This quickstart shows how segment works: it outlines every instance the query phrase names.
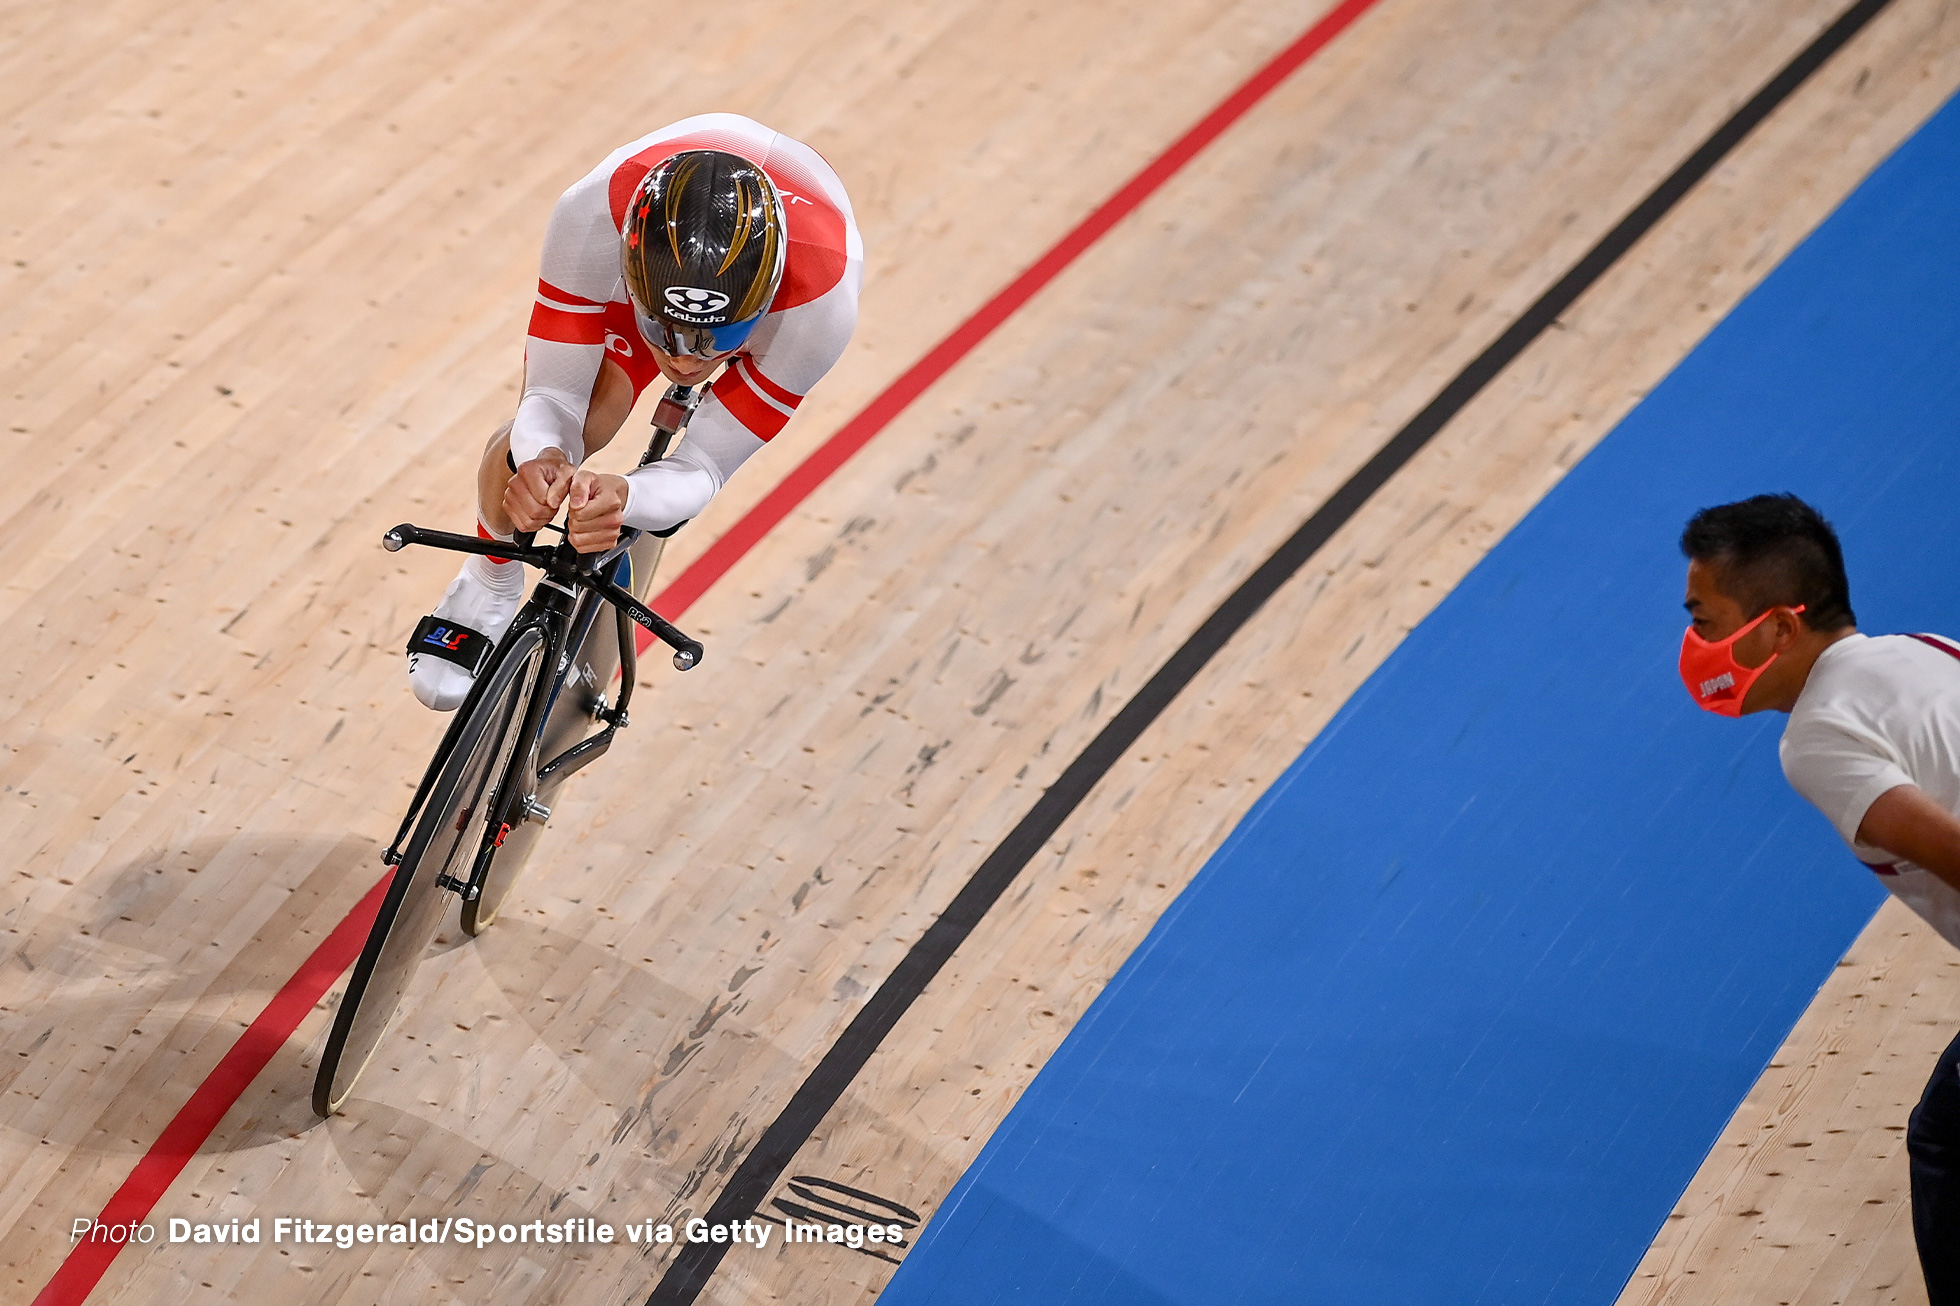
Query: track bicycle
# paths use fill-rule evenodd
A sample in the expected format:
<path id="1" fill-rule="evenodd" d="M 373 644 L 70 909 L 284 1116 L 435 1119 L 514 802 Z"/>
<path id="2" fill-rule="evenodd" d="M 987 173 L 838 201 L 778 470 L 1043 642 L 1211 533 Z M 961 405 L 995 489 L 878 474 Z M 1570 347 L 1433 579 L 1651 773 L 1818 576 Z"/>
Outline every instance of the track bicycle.
<path id="1" fill-rule="evenodd" d="M 462 929 L 473 938 L 493 923 L 550 815 L 555 795 L 568 777 L 604 753 L 627 721 L 637 673 L 635 623 L 674 649 L 673 665 L 685 672 L 699 663 L 704 649 L 642 603 L 666 540 L 680 527 L 649 533 L 627 528 L 613 547 L 599 554 L 579 555 L 567 541 L 539 546 L 528 532 L 509 544 L 402 524 L 385 533 L 383 546 L 393 552 L 411 544 L 521 560 L 543 573 L 502 638 L 483 657 L 470 692 L 456 711 L 382 860 L 395 870 L 339 1005 L 315 1077 L 312 1106 L 323 1118 L 340 1110 L 393 1022 L 412 977 L 440 927 L 451 894 L 460 899 Z M 672 386 L 656 406 L 653 435 L 639 467 L 664 457 L 706 388 Z M 621 672 L 616 704 L 606 699 L 615 669 Z"/>

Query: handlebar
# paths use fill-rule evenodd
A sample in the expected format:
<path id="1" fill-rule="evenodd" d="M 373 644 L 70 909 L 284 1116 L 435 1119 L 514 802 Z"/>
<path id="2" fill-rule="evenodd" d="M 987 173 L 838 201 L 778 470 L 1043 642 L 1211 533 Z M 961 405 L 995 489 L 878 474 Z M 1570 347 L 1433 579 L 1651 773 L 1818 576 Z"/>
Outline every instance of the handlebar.
<path id="1" fill-rule="evenodd" d="M 505 558 L 530 563 L 560 581 L 584 585 L 674 649 L 673 663 L 678 670 L 687 671 L 700 664 L 705 648 L 639 601 L 628 591 L 594 569 L 599 555 L 578 555 L 567 542 L 552 546 L 537 546 L 534 532 L 519 533 L 510 543 L 421 528 L 405 522 L 383 533 L 382 546 L 391 553 L 409 545 L 422 545 L 452 551 Z"/>
<path id="2" fill-rule="evenodd" d="M 698 665 L 705 652 L 704 646 L 686 635 L 636 599 L 627 591 L 609 579 L 591 574 L 584 581 L 601 596 L 622 610 L 635 622 L 651 632 L 675 650 L 673 662 L 677 670 L 686 671 Z"/>
<path id="3" fill-rule="evenodd" d="M 422 545 L 486 556 L 508 557 L 548 568 L 553 550 L 550 546 L 539 548 L 533 544 L 534 533 L 521 534 L 509 543 L 423 528 L 404 523 L 385 532 L 382 539 L 383 547 L 392 553 L 408 545 Z"/>

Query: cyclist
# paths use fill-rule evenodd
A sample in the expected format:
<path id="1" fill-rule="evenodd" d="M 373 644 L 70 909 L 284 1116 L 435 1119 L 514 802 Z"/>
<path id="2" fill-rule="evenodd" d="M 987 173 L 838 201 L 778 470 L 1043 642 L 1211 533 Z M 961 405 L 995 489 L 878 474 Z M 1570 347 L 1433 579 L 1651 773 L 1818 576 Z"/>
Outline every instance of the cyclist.
<path id="1" fill-rule="evenodd" d="M 559 198 L 546 229 L 537 295 L 527 333 L 524 386 L 515 416 L 491 437 L 477 475 L 479 536 L 503 541 L 546 524 L 569 502 L 568 538 L 583 553 L 611 547 L 623 525 L 663 531 L 696 516 L 738 467 L 780 431 L 802 399 L 836 362 L 854 330 L 862 264 L 861 242 L 841 180 L 813 149 L 737 114 L 706 114 L 682 120 L 616 150 Z M 409 641 L 409 676 L 419 701 L 444 712 L 461 704 L 484 657 L 509 626 L 524 594 L 523 564 L 514 561 L 472 556 Z M 677 450 L 626 476 L 592 473 L 580 464 L 614 438 L 642 391 L 658 378 L 685 386 L 722 373 L 698 407 Z"/>

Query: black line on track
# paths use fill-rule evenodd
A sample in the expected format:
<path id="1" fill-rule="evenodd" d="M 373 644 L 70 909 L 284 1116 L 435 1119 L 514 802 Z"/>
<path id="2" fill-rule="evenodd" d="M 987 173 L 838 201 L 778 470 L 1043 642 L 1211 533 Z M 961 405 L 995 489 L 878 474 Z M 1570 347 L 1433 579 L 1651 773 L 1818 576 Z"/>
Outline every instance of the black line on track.
<path id="1" fill-rule="evenodd" d="M 916 999 L 1030 861 L 1106 773 L 1231 637 L 1399 470 L 1666 214 L 1684 195 L 1821 66 L 1889 5 L 1891 0 L 1858 0 L 1775 75 L 1423 408 L 1240 585 L 1170 657 L 1070 764 L 994 850 L 868 1001 L 741 1162 L 703 1218 L 719 1224 L 752 1217 L 803 1144 Z M 647 1299 L 647 1306 L 691 1306 L 732 1244 L 684 1243 Z"/>

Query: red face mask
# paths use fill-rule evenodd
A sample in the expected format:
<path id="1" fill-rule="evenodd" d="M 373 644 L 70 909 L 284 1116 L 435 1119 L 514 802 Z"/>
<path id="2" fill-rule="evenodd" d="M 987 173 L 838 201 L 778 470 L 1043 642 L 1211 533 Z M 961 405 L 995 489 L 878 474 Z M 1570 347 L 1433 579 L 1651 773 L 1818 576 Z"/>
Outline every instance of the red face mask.
<path id="1" fill-rule="evenodd" d="M 1691 625 L 1685 633 L 1679 660 L 1680 675 L 1691 696 L 1700 708 L 1725 716 L 1740 717 L 1743 700 L 1750 686 L 1780 656 L 1774 653 L 1759 666 L 1751 668 L 1742 665 L 1734 658 L 1733 645 L 1764 621 L 1778 608 L 1771 608 L 1723 640 L 1713 643 L 1699 635 Z M 1794 614 L 1804 612 L 1804 604 L 1788 609 Z"/>

